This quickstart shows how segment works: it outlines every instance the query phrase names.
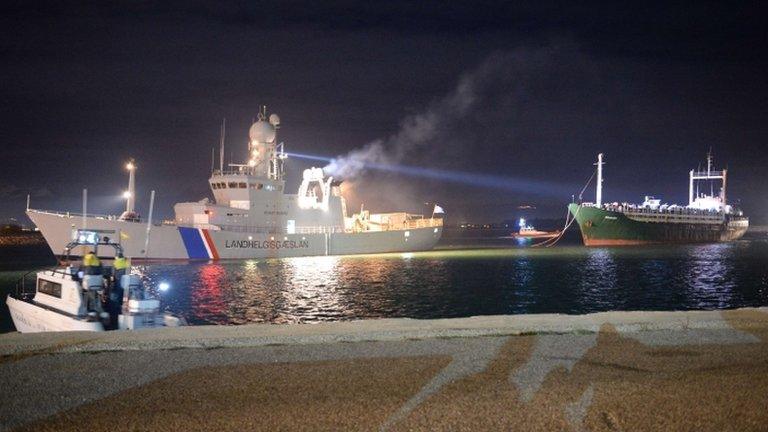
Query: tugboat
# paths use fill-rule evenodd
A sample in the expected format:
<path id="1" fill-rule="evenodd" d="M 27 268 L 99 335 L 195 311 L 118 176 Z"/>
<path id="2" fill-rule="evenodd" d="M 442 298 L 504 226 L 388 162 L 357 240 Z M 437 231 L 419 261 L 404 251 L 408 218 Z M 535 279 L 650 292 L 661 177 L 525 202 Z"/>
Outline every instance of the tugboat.
<path id="1" fill-rule="evenodd" d="M 97 255 L 99 246 L 113 248 L 115 257 L 122 255 L 122 247 L 107 237 L 101 239 L 98 232 L 77 230 L 76 238 L 65 247 L 63 260 L 58 267 L 37 272 L 34 291 L 25 286 L 26 276 L 21 279 L 15 295 L 9 294 L 6 301 L 15 327 L 21 333 L 56 331 L 100 331 L 120 329 L 131 330 L 184 325 L 181 319 L 160 311 L 160 301 L 149 293 L 142 282 L 140 275 L 127 273 L 119 277 L 119 288 L 116 280 L 113 266 L 101 266 L 97 272 L 86 272 L 83 266 L 75 266 L 68 259 L 75 248 L 92 248 Z"/>
<path id="2" fill-rule="evenodd" d="M 516 233 L 512 233 L 512 237 L 518 239 L 550 239 L 556 237 L 560 234 L 560 231 L 541 231 L 532 226 L 527 224 L 525 218 L 520 218 L 518 225 L 519 225 L 519 231 Z"/>

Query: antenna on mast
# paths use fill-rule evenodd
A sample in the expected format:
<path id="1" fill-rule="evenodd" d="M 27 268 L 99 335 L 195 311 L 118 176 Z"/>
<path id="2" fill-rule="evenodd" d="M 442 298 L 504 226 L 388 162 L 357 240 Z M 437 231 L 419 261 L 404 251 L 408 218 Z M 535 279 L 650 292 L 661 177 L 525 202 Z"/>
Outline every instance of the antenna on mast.
<path id="1" fill-rule="evenodd" d="M 220 133 L 220 171 L 223 175 L 224 167 L 224 149 L 226 129 L 226 118 L 223 118 L 223 120 Z"/>

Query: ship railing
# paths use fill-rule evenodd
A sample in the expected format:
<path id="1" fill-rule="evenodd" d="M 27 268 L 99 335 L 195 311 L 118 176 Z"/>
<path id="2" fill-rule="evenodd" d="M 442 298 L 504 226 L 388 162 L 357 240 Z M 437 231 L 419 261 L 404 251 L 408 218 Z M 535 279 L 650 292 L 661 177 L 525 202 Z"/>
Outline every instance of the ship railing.
<path id="1" fill-rule="evenodd" d="M 119 215 L 96 214 L 96 213 L 85 214 L 81 213 L 65 211 L 43 210 L 34 209 L 30 209 L 29 211 L 37 213 L 54 215 L 59 216 L 65 218 L 78 218 L 87 217 L 104 220 L 121 220 Z M 132 222 L 140 222 L 140 220 L 129 220 Z"/>
<path id="2" fill-rule="evenodd" d="M 697 171 L 693 172 L 693 176 L 698 177 L 708 177 L 706 176 L 713 177 L 722 177 L 723 175 L 723 171 L 713 171 L 715 170 L 707 172 L 708 171 Z"/>
<path id="3" fill-rule="evenodd" d="M 297 226 L 293 231 L 289 233 L 287 228 L 282 228 L 266 226 L 221 225 L 197 224 L 193 227 L 198 228 L 220 230 L 241 233 L 268 234 L 324 234 L 359 232 L 352 229 L 347 229 L 342 226 Z M 383 224 L 378 227 L 377 231 L 393 231 L 422 228 L 443 227 L 443 220 L 439 218 L 423 218 L 421 219 L 409 219 L 400 224 Z"/>
<path id="4" fill-rule="evenodd" d="M 212 176 L 220 176 L 243 175 L 250 175 L 250 170 L 244 167 L 245 168 L 233 168 L 221 170 L 216 169 L 212 172 Z"/>
<path id="5" fill-rule="evenodd" d="M 215 225 L 216 228 L 225 231 L 243 233 L 266 234 L 315 234 L 336 233 L 345 232 L 344 228 L 340 226 L 299 226 L 289 233 L 287 228 L 282 228 L 266 226 L 254 226 L 232 225 Z M 194 226 L 198 228 L 204 228 L 202 224 Z M 205 225 L 205 227 L 210 227 L 214 225 Z"/>
<path id="6" fill-rule="evenodd" d="M 410 219 L 405 221 L 404 228 L 411 229 L 422 228 L 439 227 L 443 226 L 443 219 L 439 218 L 424 218 L 420 219 Z"/>
<path id="7" fill-rule="evenodd" d="M 614 211 L 637 215 L 650 214 L 673 215 L 693 216 L 712 217 L 721 217 L 724 213 L 723 211 L 700 209 L 694 209 L 686 207 L 663 208 L 652 208 L 640 207 L 633 205 L 619 205 L 607 204 L 602 206 L 602 209 L 610 211 Z"/>
<path id="8" fill-rule="evenodd" d="M 393 231 L 404 231 L 412 229 L 443 227 L 443 220 L 438 218 L 420 218 L 418 219 L 407 219 L 399 223 L 382 223 L 380 224 L 376 223 L 374 228 L 369 230 L 361 229 L 359 228 L 347 229 L 346 232 Z M 373 221 L 368 223 L 373 224 Z"/>
<path id="9" fill-rule="evenodd" d="M 301 234 L 323 234 L 342 233 L 347 231 L 341 226 L 299 226 L 301 227 L 296 227 L 295 232 Z"/>
<path id="10" fill-rule="evenodd" d="M 663 214 L 686 215 L 711 216 L 721 215 L 723 211 L 706 210 L 692 209 L 681 207 L 682 208 L 664 209 L 658 209 L 629 207 L 615 206 L 610 209 L 623 209 L 622 211 L 629 213 L 648 214 Z"/>
<path id="11" fill-rule="evenodd" d="M 225 231 L 245 233 L 268 234 L 280 234 L 286 231 L 285 230 L 281 230 L 275 227 L 263 226 L 254 226 L 232 225 L 214 225 L 219 229 Z M 205 224 L 207 226 L 211 225 Z"/>

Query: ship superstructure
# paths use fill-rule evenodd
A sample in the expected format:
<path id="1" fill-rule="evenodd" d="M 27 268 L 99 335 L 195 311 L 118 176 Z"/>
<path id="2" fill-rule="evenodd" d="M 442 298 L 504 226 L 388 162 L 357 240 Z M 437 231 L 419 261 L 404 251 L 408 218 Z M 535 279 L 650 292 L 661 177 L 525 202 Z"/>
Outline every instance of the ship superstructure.
<path id="1" fill-rule="evenodd" d="M 727 170 L 713 170 L 712 165 L 712 155 L 708 154 L 706 171 L 694 170 L 689 171 L 689 205 L 662 204 L 661 200 L 648 195 L 642 204 L 620 203 L 616 202 L 607 204 L 602 202 L 602 184 L 603 154 L 598 154 L 596 202 L 573 203 L 569 205 L 569 210 L 580 227 L 584 244 L 590 246 L 627 245 L 732 241 L 741 238 L 748 229 L 749 221 L 742 211 L 728 204 L 726 192 L 727 182 Z M 711 187 L 709 194 L 700 190 L 700 182 Z M 714 183 L 719 183 L 719 189 L 715 192 Z"/>
<path id="2" fill-rule="evenodd" d="M 155 224 L 142 221 L 134 212 L 130 218 L 76 214 L 28 209 L 27 214 L 38 227 L 53 250 L 60 250 L 71 238 L 74 229 L 96 230 L 120 241 L 127 255 L 137 258 L 164 259 L 239 259 L 269 257 L 329 255 L 427 250 L 436 244 L 442 233 L 442 219 L 403 212 L 373 214 L 366 210 L 349 216 L 339 183 L 326 176 L 321 168 L 311 168 L 304 171 L 298 193 L 290 194 L 285 192 L 284 165 L 287 158 L 283 144 L 276 141 L 281 119 L 274 114 L 268 116 L 264 108 L 249 130 L 248 159 L 244 164 L 223 164 L 223 135 L 219 168 L 213 171 L 209 180 L 213 200 L 179 203 L 174 206 L 175 216 L 173 223 Z M 135 167 L 131 162 L 131 185 Z M 129 190 L 131 208 L 133 191 Z"/>

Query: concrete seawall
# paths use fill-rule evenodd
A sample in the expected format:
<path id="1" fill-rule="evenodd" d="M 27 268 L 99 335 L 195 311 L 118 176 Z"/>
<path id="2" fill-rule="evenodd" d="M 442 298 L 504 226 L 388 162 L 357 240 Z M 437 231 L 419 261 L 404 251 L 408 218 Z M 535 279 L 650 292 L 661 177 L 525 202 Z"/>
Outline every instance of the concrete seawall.
<path id="1" fill-rule="evenodd" d="M 203 326 L 134 332 L 19 334 L 0 334 L 0 430 L 368 430 L 765 430 L 768 414 L 768 307 L 719 311 L 653 312 L 610 312 L 576 316 L 548 314 L 429 320 L 391 319 L 296 325 Z"/>
<path id="2" fill-rule="evenodd" d="M 0 356 L 56 346 L 67 340 L 85 338 L 89 342 L 61 348 L 63 352 L 97 350 L 136 350 L 259 346 L 277 344 L 298 344 L 373 341 L 391 341 L 413 339 L 542 334 L 597 333 L 604 324 L 610 324 L 621 332 L 638 332 L 660 330 L 679 330 L 702 329 L 719 330 L 732 328 L 732 324 L 723 318 L 724 311 L 621 311 L 577 315 L 547 314 L 482 316 L 462 318 L 424 320 L 400 318 L 348 321 L 313 324 L 255 324 L 236 326 L 192 326 L 131 332 L 126 331 L 95 333 L 82 332 L 22 334 L 18 333 L 0 334 Z M 742 312 L 753 311 L 768 313 L 768 307 L 737 309 Z"/>

